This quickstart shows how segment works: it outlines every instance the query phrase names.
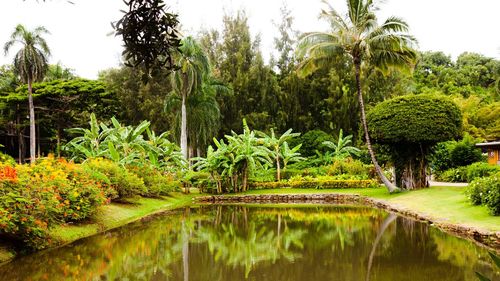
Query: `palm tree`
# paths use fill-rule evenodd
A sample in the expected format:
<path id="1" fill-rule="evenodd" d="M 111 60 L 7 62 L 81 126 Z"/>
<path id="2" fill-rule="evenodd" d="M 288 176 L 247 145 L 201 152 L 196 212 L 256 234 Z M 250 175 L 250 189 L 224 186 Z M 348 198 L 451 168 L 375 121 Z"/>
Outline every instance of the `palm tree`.
<path id="1" fill-rule="evenodd" d="M 276 164 L 276 180 L 279 181 L 281 180 L 281 172 L 280 161 L 284 158 L 282 153 L 284 150 L 283 145 L 289 140 L 300 135 L 300 133 L 292 133 L 292 129 L 288 130 L 279 137 L 277 137 L 273 129 L 271 127 L 271 133 L 272 134 L 268 135 L 262 132 L 257 131 L 257 134 L 263 138 L 266 145 L 271 151 L 273 157 Z M 289 152 L 289 150 L 286 151 Z"/>
<path id="2" fill-rule="evenodd" d="M 172 76 L 172 84 L 174 93 L 181 97 L 181 127 L 180 146 L 183 155 L 187 160 L 188 156 L 187 137 L 188 139 L 186 101 L 188 96 L 196 93 L 201 90 L 204 75 L 209 74 L 210 67 L 208 58 L 201 48 L 192 37 L 187 37 L 182 40 L 182 45 L 179 49 L 180 51 L 177 62 L 179 69 L 175 71 Z"/>
<path id="3" fill-rule="evenodd" d="M 329 7 L 320 14 L 321 18 L 327 20 L 331 28 L 329 32 L 312 32 L 302 35 L 297 53 L 302 60 L 298 68 L 304 73 L 310 73 L 318 68 L 327 66 L 341 56 L 347 56 L 351 59 L 355 69 L 356 88 L 361 112 L 361 119 L 365 135 L 365 140 L 373 163 L 379 176 L 391 193 L 399 189 L 385 177 L 377 161 L 371 145 L 366 119 L 363 97 L 361 89 L 361 71 L 362 65 L 373 66 L 383 71 L 393 68 L 412 67 L 416 59 L 416 53 L 411 47 L 417 42 L 408 32 L 408 24 L 403 20 L 394 16 L 389 17 L 383 24 L 379 25 L 375 13 L 377 7 L 373 0 L 347 0 L 347 14 L 344 18 L 330 5 L 325 0 L 324 3 Z"/>
<path id="4" fill-rule="evenodd" d="M 23 83 L 28 85 L 29 118 L 30 120 L 30 157 L 31 163 L 35 163 L 36 144 L 35 117 L 32 93 L 32 83 L 42 80 L 46 73 L 48 68 L 48 57 L 50 53 L 46 40 L 41 36 L 49 33 L 45 28 L 40 26 L 31 31 L 27 30 L 23 25 L 19 24 L 11 35 L 10 40 L 4 44 L 4 50 L 6 56 L 10 49 L 17 43 L 22 46 L 15 56 L 14 59 L 14 67 L 16 72 L 20 77 Z"/>

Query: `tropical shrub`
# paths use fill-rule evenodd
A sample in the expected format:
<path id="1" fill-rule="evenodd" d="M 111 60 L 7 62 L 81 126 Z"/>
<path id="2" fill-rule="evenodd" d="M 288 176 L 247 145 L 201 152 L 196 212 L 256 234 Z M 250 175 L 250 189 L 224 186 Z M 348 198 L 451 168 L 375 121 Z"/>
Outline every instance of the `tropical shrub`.
<path id="1" fill-rule="evenodd" d="M 331 159 L 330 161 L 344 160 L 345 159 L 352 156 L 359 156 L 360 152 L 360 149 L 350 145 L 352 142 L 352 135 L 350 135 L 343 137 L 343 131 L 344 130 L 340 129 L 338 139 L 336 142 L 329 141 L 325 141 L 321 144 L 326 147 L 330 150 L 322 157 L 327 159 Z M 330 162 L 326 164 L 331 164 Z"/>
<path id="2" fill-rule="evenodd" d="M 458 167 L 456 168 L 452 168 L 440 173 L 436 173 L 434 178 L 438 181 L 447 182 L 467 182 L 467 168 L 465 167 Z"/>
<path id="3" fill-rule="evenodd" d="M 486 205 L 492 215 L 500 215 L 500 173 L 487 177 L 477 179 L 471 182 L 467 189 L 467 194 L 471 202 L 475 205 Z"/>
<path id="4" fill-rule="evenodd" d="M 110 192 L 109 196 L 111 200 L 129 198 L 138 195 L 146 195 L 148 192 L 147 188 L 142 178 L 115 162 L 101 158 L 88 159 L 89 160 L 82 164 L 85 170 L 95 179 L 102 179 L 101 184 L 104 185 L 104 189 L 107 190 L 111 189 L 117 192 L 116 193 Z"/>
<path id="5" fill-rule="evenodd" d="M 449 169 L 442 172 L 438 172 L 435 174 L 437 181 L 452 182 L 470 182 L 478 178 L 492 175 L 500 171 L 500 167 L 486 163 L 482 162 L 478 162 L 472 164 L 468 166 L 463 166 Z"/>
<path id="6" fill-rule="evenodd" d="M 150 165 L 144 165 L 140 166 L 130 166 L 126 168 L 140 177 L 143 181 L 147 191 L 141 195 L 148 197 L 158 197 L 164 195 L 168 195 L 168 193 L 177 190 L 179 186 L 179 182 L 175 181 L 173 175 L 158 170 L 154 167 Z"/>
<path id="7" fill-rule="evenodd" d="M 431 166 L 434 171 L 438 173 L 449 169 L 461 166 L 466 166 L 482 160 L 481 150 L 475 146 L 476 141 L 469 135 L 465 134 L 462 140 L 458 141 L 450 141 L 438 143 L 433 149 L 433 152 L 430 158 L 431 160 Z"/>
<path id="8" fill-rule="evenodd" d="M 353 176 L 357 176 L 364 179 L 368 179 L 372 173 L 371 174 L 371 169 L 373 169 L 373 166 L 364 164 L 359 160 L 357 160 L 350 158 L 346 158 L 348 159 L 335 161 L 333 164 L 328 167 L 328 175 L 333 175 L 337 176 L 344 175 Z"/>

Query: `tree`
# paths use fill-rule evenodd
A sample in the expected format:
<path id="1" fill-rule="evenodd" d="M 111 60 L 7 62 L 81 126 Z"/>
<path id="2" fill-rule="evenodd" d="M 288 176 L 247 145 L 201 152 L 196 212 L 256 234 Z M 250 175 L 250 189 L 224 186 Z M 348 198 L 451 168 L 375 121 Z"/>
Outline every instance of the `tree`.
<path id="1" fill-rule="evenodd" d="M 366 118 L 364 102 L 362 93 L 361 74 L 361 68 L 364 63 L 385 71 L 394 67 L 407 67 L 413 65 L 416 59 L 416 52 L 410 47 L 415 43 L 415 39 L 407 33 L 409 28 L 406 22 L 397 17 L 392 16 L 379 26 L 375 12 L 377 8 L 373 0 L 349 0 L 347 4 L 348 12 L 346 17 L 342 17 L 331 5 L 321 13 L 321 17 L 329 22 L 331 28 L 330 32 L 312 32 L 304 34 L 300 39 L 298 55 L 304 59 L 299 66 L 303 73 L 310 73 L 320 67 L 328 65 L 331 61 L 335 61 L 340 56 L 348 56 L 351 60 L 355 69 L 356 86 L 363 128 L 365 133 L 365 140 L 373 163 L 379 176 L 391 193 L 398 189 L 384 175 L 378 163 L 372 148 Z"/>
<path id="2" fill-rule="evenodd" d="M 29 108 L 30 130 L 30 159 L 31 163 L 35 163 L 36 147 L 35 116 L 32 92 L 32 83 L 42 80 L 46 73 L 48 68 L 48 56 L 50 55 L 50 51 L 45 39 L 42 36 L 49 33 L 44 27 L 38 27 L 31 31 L 27 30 L 23 25 L 17 25 L 11 36 L 11 38 L 4 46 L 5 55 L 17 43 L 21 44 L 22 46 L 15 56 L 14 61 L 14 66 L 15 70 L 20 77 L 22 81 L 28 85 L 28 100 Z"/>
<path id="3" fill-rule="evenodd" d="M 439 142 L 455 139 L 462 134 L 462 114 L 457 105 L 447 98 L 438 96 L 421 94 L 422 95 L 409 95 L 388 100 L 377 105 L 369 112 L 367 117 L 371 135 L 376 142 L 388 146 L 396 172 L 396 182 L 406 189 L 416 189 L 429 186 L 426 172 L 428 164 L 428 156 L 430 148 Z"/>
<path id="4" fill-rule="evenodd" d="M 116 36 L 122 36 L 125 49 L 123 52 L 125 59 L 125 65 L 133 67 L 144 66 L 146 70 L 143 76 L 144 80 L 147 80 L 151 74 L 163 68 L 169 70 L 177 69 L 172 58 L 180 46 L 180 42 L 179 33 L 177 29 L 179 22 L 176 15 L 167 12 L 163 0 L 125 0 L 124 3 L 128 6 L 128 10 L 121 19 L 112 24 L 116 31 Z"/>
<path id="5" fill-rule="evenodd" d="M 181 133 L 180 142 L 181 150 L 186 160 L 188 159 L 188 131 L 186 101 L 189 95 L 197 94 L 202 88 L 203 79 L 210 70 L 210 65 L 207 56 L 195 40 L 191 37 L 187 37 L 182 41 L 178 61 L 179 69 L 175 71 L 172 76 L 172 85 L 174 93 L 181 97 Z"/>

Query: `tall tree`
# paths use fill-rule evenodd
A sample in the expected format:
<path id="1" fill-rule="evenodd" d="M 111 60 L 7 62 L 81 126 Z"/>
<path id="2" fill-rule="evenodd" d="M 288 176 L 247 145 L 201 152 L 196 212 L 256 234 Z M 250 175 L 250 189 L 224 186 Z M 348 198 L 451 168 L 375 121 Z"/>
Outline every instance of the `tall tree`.
<path id="1" fill-rule="evenodd" d="M 180 142 L 181 150 L 186 160 L 188 157 L 188 147 L 187 142 L 188 138 L 186 101 L 189 95 L 196 93 L 202 89 L 203 77 L 210 71 L 210 65 L 206 55 L 198 43 L 191 37 L 187 37 L 182 40 L 178 61 L 179 69 L 175 71 L 172 76 L 172 83 L 173 91 L 181 97 L 181 133 Z"/>
<path id="2" fill-rule="evenodd" d="M 413 65 L 416 59 L 416 53 L 411 47 L 417 41 L 408 32 L 408 24 L 403 20 L 394 16 L 389 17 L 383 24 L 378 24 L 375 13 L 377 6 L 373 0 L 347 0 L 347 14 L 344 18 L 330 5 L 325 1 L 328 8 L 321 13 L 321 18 L 327 20 L 331 28 L 329 32 L 312 32 L 304 34 L 301 38 L 299 45 L 299 56 L 304 58 L 299 67 L 305 73 L 309 73 L 335 60 L 338 56 L 345 55 L 350 57 L 354 66 L 357 92 L 360 107 L 361 119 L 365 134 L 365 140 L 373 163 L 379 176 L 391 193 L 399 189 L 385 177 L 378 163 L 372 148 L 366 120 L 366 116 L 362 92 L 361 75 L 362 64 L 368 64 L 385 71 L 393 67 L 408 67 Z"/>
<path id="3" fill-rule="evenodd" d="M 44 27 L 38 27 L 31 31 L 27 30 L 23 25 L 18 24 L 11 36 L 10 40 L 4 45 L 5 55 L 17 43 L 21 45 L 21 49 L 17 53 L 14 58 L 14 65 L 15 69 L 22 81 L 28 85 L 28 98 L 29 108 L 30 130 L 30 159 L 33 164 L 35 162 L 36 148 L 35 116 L 32 92 L 32 82 L 41 81 L 47 72 L 48 66 L 48 56 L 50 55 L 50 51 L 46 41 L 42 36 L 49 33 Z"/>

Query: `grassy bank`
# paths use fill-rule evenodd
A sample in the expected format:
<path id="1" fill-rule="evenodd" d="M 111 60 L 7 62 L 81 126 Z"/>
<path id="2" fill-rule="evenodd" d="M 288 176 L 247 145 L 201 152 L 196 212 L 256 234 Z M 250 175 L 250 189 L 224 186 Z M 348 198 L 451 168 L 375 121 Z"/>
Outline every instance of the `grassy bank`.
<path id="1" fill-rule="evenodd" d="M 131 200 L 127 203 L 113 203 L 100 207 L 97 213 L 87 222 L 75 224 L 71 224 L 59 225 L 50 229 L 49 234 L 55 245 L 63 245 L 85 237 L 91 236 L 101 232 L 121 226 L 153 214 L 189 205 L 196 194 L 185 195 L 181 193 L 172 193 L 171 195 L 160 198 L 139 198 Z M 12 251 L 8 245 L 0 245 L 0 263 L 7 261 L 15 257 L 16 253 Z"/>
<path id="2" fill-rule="evenodd" d="M 385 188 L 359 189 L 325 189 L 321 190 L 313 189 L 276 189 L 254 190 L 246 192 L 246 194 L 297 194 L 342 193 L 357 194 L 377 199 L 383 200 L 398 208 L 411 210 L 427 216 L 437 221 L 472 227 L 483 230 L 492 232 L 496 232 L 500 231 L 500 216 L 490 216 L 485 206 L 474 206 L 469 202 L 464 194 L 465 187 L 435 187 L 409 192 L 403 192 L 395 194 L 388 194 Z"/>

